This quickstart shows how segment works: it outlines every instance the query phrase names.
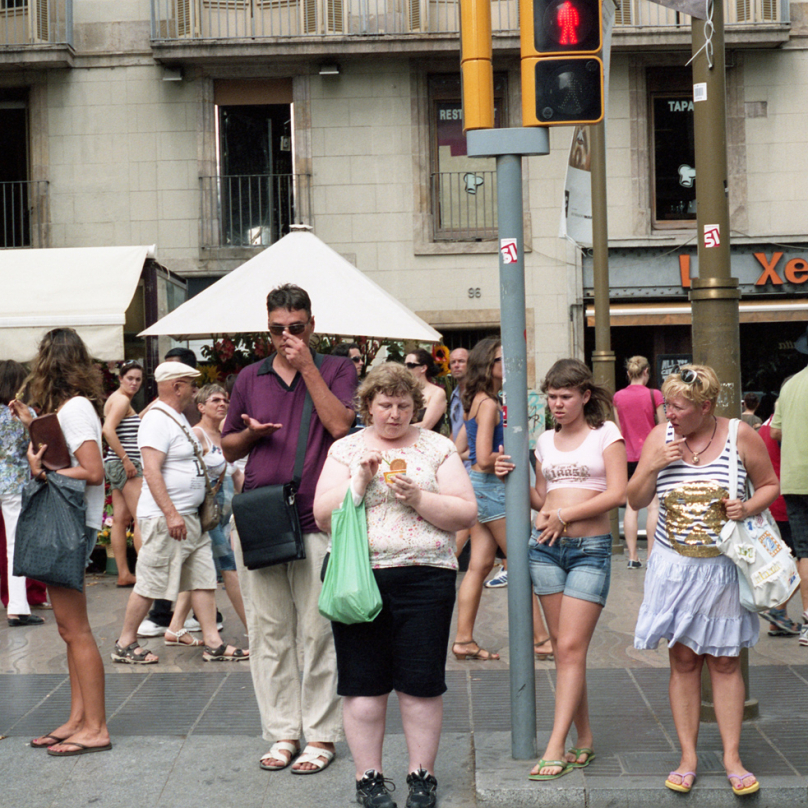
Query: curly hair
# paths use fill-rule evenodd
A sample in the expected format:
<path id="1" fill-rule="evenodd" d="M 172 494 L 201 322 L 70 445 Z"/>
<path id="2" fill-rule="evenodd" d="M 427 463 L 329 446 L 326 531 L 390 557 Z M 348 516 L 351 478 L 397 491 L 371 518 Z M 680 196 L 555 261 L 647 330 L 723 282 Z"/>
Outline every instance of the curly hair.
<path id="1" fill-rule="evenodd" d="M 357 408 L 362 421 L 367 425 L 372 425 L 372 418 L 370 414 L 370 406 L 377 395 L 381 394 L 389 396 L 411 396 L 413 403 L 413 416 L 424 407 L 424 398 L 415 376 L 404 366 L 395 362 L 386 362 L 372 369 L 361 383 L 356 393 Z"/>
<path id="2" fill-rule="evenodd" d="M 486 338 L 477 343 L 469 353 L 466 369 L 465 385 L 462 397 L 462 403 L 465 414 L 469 412 L 473 401 L 476 395 L 481 392 L 494 399 L 497 399 L 497 390 L 494 383 L 492 372 L 497 350 L 501 347 L 501 340 L 497 338 Z"/>
<path id="3" fill-rule="evenodd" d="M 43 414 L 56 412 L 60 406 L 73 397 L 82 396 L 88 398 L 101 418 L 103 411 L 104 392 L 101 372 L 94 363 L 85 344 L 75 330 L 70 328 L 57 328 L 46 333 L 39 345 L 38 353 L 32 363 L 30 373 L 25 381 L 29 402 Z"/>
<path id="4" fill-rule="evenodd" d="M 551 389 L 576 389 L 583 393 L 590 391 L 590 398 L 584 405 L 584 416 L 587 423 L 591 428 L 596 429 L 601 427 L 605 421 L 609 419 L 613 412 L 613 405 L 612 394 L 604 387 L 595 384 L 591 369 L 579 359 L 567 358 L 556 361 L 546 375 L 541 386 L 541 391 L 545 394 Z M 556 431 L 560 430 L 560 425 L 556 424 Z"/>
<path id="5" fill-rule="evenodd" d="M 678 372 L 669 375 L 662 386 L 662 394 L 666 400 L 680 395 L 687 400 L 699 406 L 708 400 L 711 404 L 711 412 L 715 407 L 720 390 L 720 383 L 714 369 L 705 365 L 688 364 L 679 367 Z M 690 378 L 688 371 L 692 372 L 694 379 L 686 382 L 683 377 Z"/>

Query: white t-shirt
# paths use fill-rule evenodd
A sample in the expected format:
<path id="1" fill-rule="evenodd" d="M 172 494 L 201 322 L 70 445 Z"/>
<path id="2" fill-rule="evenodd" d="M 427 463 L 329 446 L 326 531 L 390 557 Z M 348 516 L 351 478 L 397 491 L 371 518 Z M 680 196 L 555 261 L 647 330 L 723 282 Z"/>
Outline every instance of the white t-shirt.
<path id="1" fill-rule="evenodd" d="M 186 417 L 161 401 L 156 401 L 142 419 L 138 434 L 138 447 L 141 451 L 145 447 L 156 449 L 166 455 L 161 470 L 169 497 L 180 514 L 194 514 L 205 498 L 205 469 L 197 462 L 188 434 L 195 441 L 197 448 L 201 448 Z M 156 518 L 164 515 L 150 492 L 145 476 L 137 509 L 138 519 Z M 188 435 L 183 432 L 180 423 L 186 428 Z"/>
<path id="2" fill-rule="evenodd" d="M 70 453 L 71 467 L 77 467 L 79 463 L 75 456 L 75 451 L 88 441 L 96 441 L 100 455 L 102 449 L 101 440 L 102 436 L 100 419 L 93 405 L 87 398 L 78 396 L 68 400 L 58 411 L 57 417 Z M 85 518 L 86 525 L 97 530 L 101 530 L 104 501 L 104 483 L 97 485 L 87 485 L 85 491 L 85 500 L 87 507 Z"/>

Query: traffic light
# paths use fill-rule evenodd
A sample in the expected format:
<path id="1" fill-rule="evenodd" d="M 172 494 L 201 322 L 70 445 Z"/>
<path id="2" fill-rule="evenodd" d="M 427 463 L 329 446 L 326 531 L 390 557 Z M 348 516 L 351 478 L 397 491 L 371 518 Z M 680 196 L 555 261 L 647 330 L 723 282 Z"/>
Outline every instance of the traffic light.
<path id="1" fill-rule="evenodd" d="M 599 56 L 602 46 L 602 15 L 601 0 L 520 0 L 521 19 L 522 101 L 524 126 L 589 124 L 601 121 L 604 113 L 603 78 L 603 65 Z"/>

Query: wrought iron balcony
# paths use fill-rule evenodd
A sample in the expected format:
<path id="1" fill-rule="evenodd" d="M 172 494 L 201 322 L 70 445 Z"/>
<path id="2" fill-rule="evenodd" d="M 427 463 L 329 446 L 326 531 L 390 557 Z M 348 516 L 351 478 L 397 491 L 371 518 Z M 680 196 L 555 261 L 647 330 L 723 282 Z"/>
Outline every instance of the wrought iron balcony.
<path id="1" fill-rule="evenodd" d="M 497 235 L 497 198 L 496 171 L 475 171 L 471 172 L 444 172 L 431 174 L 431 195 L 433 226 L 433 236 L 436 241 L 477 241 L 495 239 Z"/>
<path id="2" fill-rule="evenodd" d="M 290 225 L 310 222 L 310 191 L 309 174 L 273 174 L 269 175 L 241 175 L 201 177 L 201 217 L 202 235 L 201 244 L 203 248 L 254 247 L 269 246 L 289 232 Z"/>
<path id="3" fill-rule="evenodd" d="M 47 181 L 20 181 L 18 182 L 0 182 L 0 248 L 47 247 L 46 240 L 48 185 Z"/>
<path id="4" fill-rule="evenodd" d="M 0 49 L 6 47 L 29 47 L 55 45 L 73 45 L 73 0 L 0 0 Z"/>
<path id="5" fill-rule="evenodd" d="M 339 37 L 348 38 L 384 35 L 457 35 L 459 31 L 459 0 L 152 0 L 152 40 L 166 43 L 183 40 L 202 41 L 269 40 L 300 37 L 313 38 Z M 661 29 L 684 29 L 690 26 L 690 17 L 647 0 L 622 0 L 616 16 L 616 30 Z M 725 21 L 729 27 L 788 23 L 788 0 L 725 0 Z M 495 36 L 517 37 L 519 33 L 518 0 L 492 0 L 492 25 Z"/>

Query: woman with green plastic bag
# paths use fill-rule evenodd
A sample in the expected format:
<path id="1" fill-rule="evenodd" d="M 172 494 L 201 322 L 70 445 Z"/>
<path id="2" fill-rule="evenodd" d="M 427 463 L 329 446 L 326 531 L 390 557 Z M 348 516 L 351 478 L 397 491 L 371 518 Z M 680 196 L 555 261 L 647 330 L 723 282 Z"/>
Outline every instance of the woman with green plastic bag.
<path id="1" fill-rule="evenodd" d="M 382 772 L 382 752 L 388 696 L 393 689 L 397 692 L 408 751 L 408 808 L 434 808 L 437 785 L 434 770 L 442 722 L 442 694 L 446 691 L 445 668 L 454 600 L 457 565 L 453 547 L 455 531 L 468 528 L 476 521 L 476 500 L 467 474 L 452 442 L 438 434 L 411 426 L 413 416 L 424 404 L 415 376 L 402 365 L 387 363 L 372 370 L 358 389 L 359 413 L 367 428 L 333 443 L 315 494 L 314 515 L 321 530 L 330 531 L 333 512 L 342 505 L 364 505 L 367 523 L 367 551 L 373 576 L 381 594 L 382 608 L 373 621 L 351 624 L 332 622 L 338 665 L 338 692 L 343 698 L 345 734 L 356 766 L 356 799 L 363 807 L 392 808 L 391 783 Z"/>

